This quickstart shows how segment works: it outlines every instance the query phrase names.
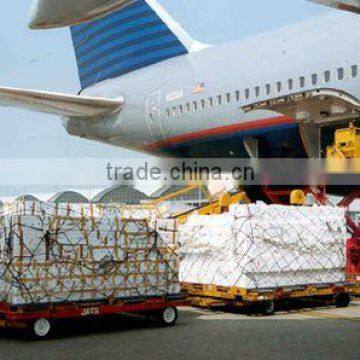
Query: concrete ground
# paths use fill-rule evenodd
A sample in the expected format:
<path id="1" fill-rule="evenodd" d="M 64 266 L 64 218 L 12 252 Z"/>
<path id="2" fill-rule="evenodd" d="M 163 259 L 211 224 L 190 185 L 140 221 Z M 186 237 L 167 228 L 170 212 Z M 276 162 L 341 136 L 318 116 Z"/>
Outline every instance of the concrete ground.
<path id="1" fill-rule="evenodd" d="M 44 341 L 32 341 L 24 339 L 22 333 L 0 332 L 0 359 L 95 359 L 99 360 L 112 359 L 130 360 L 145 359 L 184 359 L 188 360 L 199 359 L 292 359 L 360 359 L 360 301 L 355 301 L 348 309 L 338 309 L 331 307 L 324 307 L 297 309 L 282 309 L 273 316 L 248 316 L 240 313 L 203 310 L 188 308 L 181 309 L 178 325 L 172 328 L 157 328 L 153 322 L 147 319 L 137 318 L 117 317 L 116 321 L 108 319 L 85 321 L 69 324 L 63 324 L 56 333 L 54 338 Z"/>

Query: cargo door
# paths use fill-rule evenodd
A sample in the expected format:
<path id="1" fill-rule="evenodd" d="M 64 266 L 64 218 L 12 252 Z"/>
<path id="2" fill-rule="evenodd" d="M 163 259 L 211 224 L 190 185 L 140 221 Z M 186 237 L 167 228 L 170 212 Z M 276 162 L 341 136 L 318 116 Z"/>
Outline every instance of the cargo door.
<path id="1" fill-rule="evenodd" d="M 164 131 L 161 120 L 160 103 L 161 95 L 161 91 L 156 91 L 148 96 L 146 102 L 146 115 L 147 123 L 149 130 L 151 136 L 153 140 L 157 141 L 161 141 L 165 138 Z"/>
<path id="2" fill-rule="evenodd" d="M 303 143 L 309 157 L 314 158 L 321 157 L 321 135 L 325 128 L 338 126 L 347 127 L 349 123 L 360 117 L 360 100 L 349 94 L 336 89 L 323 88 L 321 89 L 307 91 L 270 99 L 244 106 L 243 111 L 248 112 L 263 110 L 272 111 L 293 119 L 299 126 Z"/>

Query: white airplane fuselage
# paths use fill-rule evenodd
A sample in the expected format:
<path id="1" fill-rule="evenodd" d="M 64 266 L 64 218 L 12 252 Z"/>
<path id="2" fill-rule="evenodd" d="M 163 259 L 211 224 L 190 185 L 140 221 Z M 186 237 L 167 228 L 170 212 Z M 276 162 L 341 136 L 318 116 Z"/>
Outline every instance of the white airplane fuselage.
<path id="1" fill-rule="evenodd" d="M 322 88 L 338 89 L 360 100 L 360 52 L 357 36 L 360 32 L 360 20 L 358 15 L 347 13 L 335 13 L 328 16 L 313 19 L 307 22 L 256 36 L 241 41 L 219 46 L 209 47 L 200 51 L 173 58 L 130 73 L 120 77 L 104 81 L 83 90 L 83 96 L 112 98 L 124 98 L 125 102 L 120 113 L 100 118 L 89 119 L 69 118 L 63 121 L 69 134 L 148 153 L 187 157 L 211 157 L 246 156 L 243 144 L 244 137 L 254 137 L 260 140 L 262 156 L 304 156 L 305 153 L 298 127 L 298 123 L 293 119 L 272 111 L 257 111 L 246 113 L 242 110 L 245 105 L 291 94 Z"/>

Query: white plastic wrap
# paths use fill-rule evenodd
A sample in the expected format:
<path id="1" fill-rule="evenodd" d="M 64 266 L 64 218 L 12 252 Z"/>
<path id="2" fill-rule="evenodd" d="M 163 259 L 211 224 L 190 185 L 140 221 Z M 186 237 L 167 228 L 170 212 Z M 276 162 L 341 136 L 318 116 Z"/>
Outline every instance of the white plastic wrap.
<path id="1" fill-rule="evenodd" d="M 256 204 L 257 205 L 234 205 L 228 214 L 209 216 L 193 216 L 181 227 L 179 240 L 182 251 L 182 258 L 180 270 L 180 281 L 186 283 L 213 285 L 251 289 L 259 289 L 312 284 L 324 284 L 345 281 L 345 245 L 348 238 L 344 209 L 329 207 L 299 207 Z"/>
<path id="2" fill-rule="evenodd" d="M 0 301 L 15 305 L 80 301 L 156 296 L 180 293 L 180 288 L 178 276 L 179 266 L 179 255 L 176 230 L 176 221 L 154 218 L 152 211 L 135 207 L 122 206 L 111 212 L 105 211 L 99 206 L 93 208 L 92 216 L 86 215 L 89 205 L 65 205 L 55 210 L 54 205 L 41 203 L 22 203 L 6 213 L 0 216 Z"/>
<path id="3" fill-rule="evenodd" d="M 4 204 L 2 214 L 7 215 L 50 216 L 68 216 L 72 217 L 87 216 L 92 216 L 96 217 L 103 216 L 120 216 L 125 219 L 156 219 L 160 217 L 157 208 L 152 206 L 144 205 L 108 204 L 63 204 L 49 203 L 38 201 L 11 201 Z"/>

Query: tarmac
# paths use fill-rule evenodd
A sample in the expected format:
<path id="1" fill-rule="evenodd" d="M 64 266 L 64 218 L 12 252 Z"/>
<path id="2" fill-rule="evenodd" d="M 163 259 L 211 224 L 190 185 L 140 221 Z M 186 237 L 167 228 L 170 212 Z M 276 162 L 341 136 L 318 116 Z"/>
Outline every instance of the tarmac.
<path id="1" fill-rule="evenodd" d="M 36 341 L 27 339 L 21 331 L 10 332 L 2 330 L 0 334 L 0 359 L 95 359 L 99 360 L 112 359 L 130 360 L 175 359 L 193 360 L 198 359 L 292 359 L 360 359 L 360 301 L 356 300 L 350 307 L 343 309 L 332 307 L 295 307 L 279 309 L 274 316 L 247 315 L 238 311 L 217 311 L 182 307 L 177 325 L 170 328 L 159 328 L 152 320 L 136 317 L 121 317 L 80 321 L 59 324 L 51 339 Z"/>

